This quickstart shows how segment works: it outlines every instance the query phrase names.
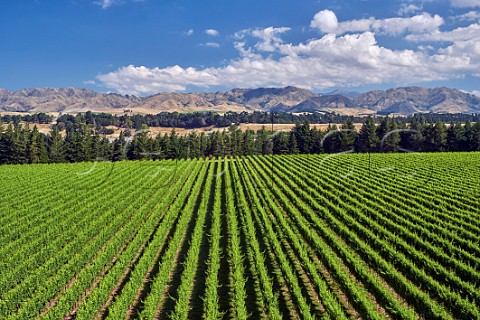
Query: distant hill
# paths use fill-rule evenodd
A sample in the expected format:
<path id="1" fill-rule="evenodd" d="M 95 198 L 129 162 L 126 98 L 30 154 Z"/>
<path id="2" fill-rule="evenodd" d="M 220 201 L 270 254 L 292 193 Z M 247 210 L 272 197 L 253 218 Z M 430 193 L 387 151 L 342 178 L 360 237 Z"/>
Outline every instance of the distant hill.
<path id="1" fill-rule="evenodd" d="M 291 108 L 294 112 L 315 111 L 322 111 L 327 109 L 353 108 L 357 108 L 357 106 L 353 100 L 349 98 L 339 94 L 335 94 L 333 95 L 328 95 L 318 96 L 310 98 Z M 291 111 L 289 110 L 282 110 L 285 111 Z"/>
<path id="2" fill-rule="evenodd" d="M 361 95 L 363 93 L 359 92 L 351 91 L 339 90 L 335 90 L 324 94 L 322 95 L 341 95 L 348 98 L 353 99 L 354 99 Z"/>
<path id="3" fill-rule="evenodd" d="M 480 97 L 454 89 L 442 87 L 440 88 L 404 87 L 385 90 L 377 90 L 361 93 L 338 91 L 321 95 L 308 90 L 289 86 L 280 88 L 235 89 L 210 93 L 161 93 L 145 97 L 141 97 L 111 93 L 102 93 L 90 90 L 73 88 L 37 88 L 12 91 L 0 89 L 0 112 L 44 112 L 75 113 L 87 111 L 117 113 L 122 113 L 127 110 L 134 113 L 153 114 L 164 111 L 173 112 L 217 111 L 219 112 L 234 111 L 238 112 L 247 111 L 313 112 L 317 111 L 334 112 L 341 114 L 399 114 L 406 115 L 419 112 L 450 113 L 480 113 Z"/>
<path id="4" fill-rule="evenodd" d="M 419 87 L 405 87 L 403 88 L 397 88 L 384 91 L 370 91 L 359 96 L 355 100 L 359 107 L 377 111 L 375 112 L 389 110 L 393 112 L 398 112 L 403 114 L 417 112 L 450 113 L 468 113 L 480 111 L 480 98 L 471 94 L 454 89 L 444 87 L 431 89 Z"/>
<path id="5" fill-rule="evenodd" d="M 57 89 L 45 88 L 35 88 L 31 89 L 26 89 L 15 91 L 0 90 L 0 111 L 23 112 L 56 112 L 73 113 L 84 112 L 89 110 L 102 112 L 109 112 L 116 109 L 121 110 L 141 101 L 138 97 L 111 93 L 107 94 L 84 89 L 70 88 L 61 88 Z"/>

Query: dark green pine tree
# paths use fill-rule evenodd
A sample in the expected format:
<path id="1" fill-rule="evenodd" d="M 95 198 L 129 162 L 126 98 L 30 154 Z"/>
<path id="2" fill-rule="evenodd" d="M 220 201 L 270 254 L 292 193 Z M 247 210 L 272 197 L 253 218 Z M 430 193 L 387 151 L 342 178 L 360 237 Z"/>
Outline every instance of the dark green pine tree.
<path id="1" fill-rule="evenodd" d="M 464 126 L 464 144 L 462 148 L 462 150 L 467 151 L 473 151 L 474 145 L 474 132 L 473 127 L 470 121 L 467 120 Z"/>
<path id="2" fill-rule="evenodd" d="M 321 142 L 324 135 L 324 132 L 320 130 L 316 127 L 313 127 L 310 131 L 310 150 L 309 150 L 311 154 L 317 154 L 322 152 L 322 149 Z"/>
<path id="3" fill-rule="evenodd" d="M 382 152 L 394 152 L 398 151 L 399 144 L 401 139 L 400 134 L 397 130 L 398 128 L 397 122 L 393 119 L 387 116 L 383 119 L 381 123 L 377 129 L 377 133 L 379 140 L 380 138 L 380 143 L 379 148 L 380 146 Z"/>
<path id="4" fill-rule="evenodd" d="M 128 143 L 127 146 L 126 156 L 128 160 L 136 160 L 135 149 L 135 144 L 137 143 L 137 139 L 135 135 Z"/>
<path id="5" fill-rule="evenodd" d="M 253 130 L 246 130 L 243 135 L 243 154 L 246 155 L 253 155 L 255 152 L 255 143 L 254 138 L 255 140 L 255 135 Z"/>
<path id="6" fill-rule="evenodd" d="M 103 156 L 103 150 L 102 139 L 99 135 L 99 134 L 95 132 L 95 134 L 91 135 L 91 139 L 87 142 L 87 158 L 89 161 L 104 160 L 105 160 Z"/>
<path id="7" fill-rule="evenodd" d="M 32 164 L 33 163 L 40 163 L 41 161 L 41 154 L 39 140 L 39 133 L 36 126 L 34 126 L 34 127 L 30 132 L 26 150 L 27 154 L 28 163 Z"/>
<path id="8" fill-rule="evenodd" d="M 4 129 L 2 117 L 0 117 L 0 164 L 3 164 L 2 159 L 4 155 L 5 150 L 3 149 L 5 148 L 3 139 L 4 139 Z"/>
<path id="9" fill-rule="evenodd" d="M 120 161 L 125 159 L 125 152 L 126 140 L 125 140 L 123 131 L 121 131 L 119 136 L 118 138 L 114 140 L 112 150 L 112 161 Z"/>
<path id="10" fill-rule="evenodd" d="M 423 151 L 431 152 L 436 150 L 435 139 L 435 129 L 433 124 L 432 123 L 428 123 L 422 127 L 422 137 L 423 137 L 421 149 Z"/>
<path id="11" fill-rule="evenodd" d="M 279 132 L 275 135 L 274 135 L 272 139 L 273 143 L 273 153 L 276 154 L 287 154 L 289 151 L 288 138 L 289 140 L 289 134 L 285 132 Z"/>
<path id="12" fill-rule="evenodd" d="M 37 137 L 38 146 L 39 150 L 39 163 L 48 163 L 49 161 L 48 153 L 47 148 L 48 138 L 45 134 L 41 133 L 39 133 Z"/>
<path id="13" fill-rule="evenodd" d="M 80 162 L 89 161 L 95 160 L 93 153 L 94 151 L 92 148 L 92 136 L 89 127 L 85 124 L 81 124 L 79 129 L 75 132 L 76 152 L 76 162 Z"/>
<path id="14" fill-rule="evenodd" d="M 306 154 L 310 153 L 311 143 L 311 131 L 309 122 L 307 120 L 302 124 L 297 123 L 293 130 L 292 130 L 295 136 L 299 152 L 299 153 Z"/>
<path id="15" fill-rule="evenodd" d="M 172 129 L 172 130 L 168 138 L 169 138 L 169 142 L 168 143 L 169 147 L 167 153 L 168 151 L 168 158 L 173 159 L 174 159 L 178 158 L 180 154 L 180 150 L 179 139 L 175 129 Z"/>
<path id="16" fill-rule="evenodd" d="M 376 132 L 376 126 L 374 121 L 372 117 L 368 116 L 359 133 L 358 140 L 357 138 L 356 148 L 355 148 L 357 152 L 373 152 L 377 151 L 378 145 L 380 140 L 379 139 Z"/>
<path id="17" fill-rule="evenodd" d="M 178 153 L 177 158 L 180 159 L 185 159 L 190 158 L 191 152 L 190 146 L 189 146 L 187 137 L 181 136 L 178 139 Z"/>
<path id="18" fill-rule="evenodd" d="M 390 131 L 390 123 L 391 121 L 390 117 L 386 116 L 387 117 L 384 117 L 380 124 L 376 129 L 376 131 L 377 135 L 380 140 Z"/>
<path id="19" fill-rule="evenodd" d="M 208 138 L 205 134 L 204 132 L 201 132 L 198 139 L 199 140 L 199 144 L 201 157 L 204 157 L 209 155 L 208 153 L 209 145 Z"/>
<path id="20" fill-rule="evenodd" d="M 165 155 L 164 156 L 164 151 L 161 146 L 161 137 L 162 139 L 161 133 L 159 133 L 154 137 L 156 138 L 149 139 L 149 147 L 148 147 L 150 151 L 151 152 L 150 157 L 152 160 L 156 160 L 163 159 Z"/>
<path id="21" fill-rule="evenodd" d="M 133 160 L 137 160 L 148 159 L 150 155 L 150 153 L 148 149 L 148 140 L 147 133 L 145 132 L 140 132 L 135 135 L 131 141 L 128 148 L 127 155 L 128 159 Z"/>
<path id="22" fill-rule="evenodd" d="M 341 132 L 338 130 L 336 125 L 334 123 L 333 125 L 329 124 L 327 128 L 325 133 L 326 135 L 323 140 L 323 151 L 326 153 L 337 153 L 342 151 L 341 148 Z"/>
<path id="23" fill-rule="evenodd" d="M 272 139 L 267 139 L 264 143 L 263 145 L 262 152 L 263 155 L 271 155 L 273 152 L 273 143 Z"/>
<path id="24" fill-rule="evenodd" d="M 352 120 L 348 119 L 345 123 L 342 124 L 341 129 L 342 131 L 340 137 L 340 147 L 341 151 L 345 151 L 353 149 L 355 145 L 355 142 L 358 136 L 358 134 Z"/>
<path id="25" fill-rule="evenodd" d="M 262 126 L 262 128 L 256 132 L 255 140 L 254 145 L 255 145 L 255 149 L 254 153 L 257 154 L 263 154 L 263 151 L 264 145 L 268 139 L 268 133 L 264 126 Z"/>
<path id="26" fill-rule="evenodd" d="M 424 131 L 424 126 L 425 126 L 424 122 L 419 121 L 417 117 L 413 117 L 407 131 L 404 131 L 401 135 L 401 140 L 400 144 L 404 150 L 413 151 L 422 151 L 424 143 L 424 137 L 422 132 Z"/>
<path id="27" fill-rule="evenodd" d="M 225 129 L 221 131 L 219 135 L 219 141 L 218 139 L 220 155 L 224 157 L 229 154 L 231 153 L 231 147 L 230 140 L 227 133 Z"/>
<path id="28" fill-rule="evenodd" d="M 1 134 L 0 139 L 0 163 L 3 164 L 11 164 L 16 163 L 15 160 L 15 155 L 14 132 L 13 125 L 10 123 L 7 128 L 6 131 Z"/>
<path id="29" fill-rule="evenodd" d="M 77 157 L 77 134 L 72 130 L 67 130 L 66 133 L 63 146 L 65 160 L 68 162 L 75 162 L 79 161 L 79 157 Z"/>
<path id="30" fill-rule="evenodd" d="M 220 136 L 218 131 L 214 131 L 207 137 L 209 137 L 208 141 L 208 148 L 207 153 L 212 156 L 217 157 L 221 154 L 221 147 Z"/>
<path id="31" fill-rule="evenodd" d="M 170 138 L 168 134 L 166 132 L 161 138 L 159 141 L 159 145 L 161 150 L 163 150 L 164 157 L 167 159 L 168 159 L 171 152 L 170 143 Z"/>
<path id="32" fill-rule="evenodd" d="M 200 158 L 201 156 L 200 145 L 198 135 L 195 131 L 193 131 L 188 134 L 186 138 L 187 140 L 187 148 L 188 152 L 187 153 L 189 158 Z"/>
<path id="33" fill-rule="evenodd" d="M 27 146 L 29 138 L 29 132 L 30 132 L 28 124 L 24 129 L 21 124 L 15 124 L 14 127 L 14 156 L 13 163 L 17 163 L 21 164 L 28 163 L 27 150 Z"/>
<path id="34" fill-rule="evenodd" d="M 288 153 L 291 154 L 298 154 L 299 152 L 299 150 L 297 140 L 295 135 L 293 131 L 290 131 L 288 142 Z"/>
<path id="35" fill-rule="evenodd" d="M 442 121 L 438 120 L 435 124 L 433 130 L 433 136 L 434 150 L 431 151 L 439 151 L 441 152 L 446 150 L 446 133 L 447 129 L 445 125 Z"/>
<path id="36" fill-rule="evenodd" d="M 105 137 L 100 138 L 99 145 L 99 158 L 103 160 L 108 160 L 112 158 L 112 152 L 113 146 L 109 139 L 108 138 L 104 136 Z"/>
<path id="37" fill-rule="evenodd" d="M 47 140 L 47 151 L 50 164 L 51 163 L 57 163 L 64 162 L 65 160 L 63 145 L 64 145 L 63 140 L 61 136 L 57 126 L 55 126 L 53 130 L 50 133 Z"/>
<path id="38" fill-rule="evenodd" d="M 476 121 L 472 127 L 472 151 L 480 151 L 480 121 Z"/>
<path id="39" fill-rule="evenodd" d="M 242 154 L 242 141 L 243 135 L 241 130 L 236 126 L 233 125 L 229 127 L 229 132 L 231 144 L 231 154 L 234 156 L 238 156 Z"/>
<path id="40" fill-rule="evenodd" d="M 465 146 L 465 134 L 464 129 L 461 124 L 461 123 L 458 122 L 454 123 L 452 122 L 446 131 L 446 150 L 451 152 L 462 151 Z"/>

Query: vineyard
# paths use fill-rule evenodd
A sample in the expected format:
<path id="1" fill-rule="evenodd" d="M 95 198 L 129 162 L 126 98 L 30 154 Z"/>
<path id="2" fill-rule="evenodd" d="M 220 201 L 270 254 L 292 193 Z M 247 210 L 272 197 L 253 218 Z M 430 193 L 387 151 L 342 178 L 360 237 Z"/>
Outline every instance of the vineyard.
<path id="1" fill-rule="evenodd" d="M 370 154 L 257 156 L 219 159 L 147 161 L 0 166 L 0 319 L 228 319 L 318 319 L 480 319 L 480 153 L 404 153 L 400 154 Z"/>

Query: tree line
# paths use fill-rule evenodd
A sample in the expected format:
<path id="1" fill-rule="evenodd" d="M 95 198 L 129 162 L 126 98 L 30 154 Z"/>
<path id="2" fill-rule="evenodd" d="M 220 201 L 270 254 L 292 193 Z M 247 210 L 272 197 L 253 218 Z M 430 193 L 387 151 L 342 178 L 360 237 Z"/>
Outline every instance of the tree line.
<path id="1" fill-rule="evenodd" d="M 301 113 L 296 114 L 290 113 L 256 111 L 252 112 L 228 112 L 221 114 L 212 111 L 206 112 L 181 113 L 177 112 L 163 112 L 156 114 L 141 115 L 137 114 L 129 114 L 115 115 L 107 113 L 97 113 L 88 111 L 84 113 L 72 114 L 61 114 L 55 120 L 59 130 L 72 129 L 75 125 L 84 123 L 95 126 L 95 130 L 108 134 L 107 126 L 114 126 L 126 129 L 140 130 L 144 125 L 151 127 L 166 127 L 191 129 L 198 128 L 203 128 L 211 126 L 228 128 L 232 124 L 244 123 L 271 124 L 286 124 L 307 122 L 320 124 L 337 123 L 344 123 L 349 120 L 356 123 L 365 122 L 366 116 L 348 116 L 325 112 Z M 446 123 L 455 122 L 476 122 L 480 120 L 479 114 L 443 114 L 430 113 L 426 114 L 415 114 L 410 116 L 395 118 L 398 123 L 410 123 L 415 120 L 420 121 L 432 122 L 441 121 Z M 54 117 L 45 113 L 34 113 L 36 114 L 12 115 L 1 115 L 0 122 L 18 124 L 23 122 L 33 124 L 48 124 L 54 122 Z M 384 117 L 373 117 L 375 123 L 380 123 Z"/>
<path id="2" fill-rule="evenodd" d="M 71 128 L 76 124 L 84 123 L 96 126 L 97 130 L 101 130 L 103 126 L 114 126 L 127 129 L 141 130 L 142 126 L 157 127 L 183 128 L 188 129 L 203 128 L 212 126 L 228 128 L 229 126 L 241 123 L 273 124 L 289 124 L 298 122 L 302 123 L 306 121 L 310 123 L 328 124 L 329 123 L 342 123 L 348 120 L 355 122 L 362 122 L 366 118 L 340 115 L 332 113 L 307 113 L 303 114 L 281 113 L 273 113 L 257 111 L 251 112 L 228 112 L 221 114 L 214 112 L 196 112 L 190 113 L 168 112 L 163 112 L 156 114 L 141 115 L 139 114 L 132 114 L 115 115 L 103 113 L 94 113 L 89 111 L 85 113 L 80 113 L 75 115 L 67 114 L 60 115 L 56 121 L 60 131 Z"/>
<path id="3" fill-rule="evenodd" d="M 93 124 L 75 123 L 62 134 L 56 125 L 47 135 L 39 132 L 37 127 L 18 123 L 0 124 L 0 164 L 77 162 L 101 160 L 119 161 L 123 160 L 193 158 L 212 156 L 216 157 L 230 155 L 234 156 L 251 155 L 335 153 L 347 151 L 364 152 L 404 152 L 408 151 L 429 152 L 480 151 L 480 122 L 452 122 L 448 125 L 441 121 L 429 122 L 422 118 L 412 118 L 411 123 L 407 124 L 394 118 L 386 117 L 377 125 L 373 117 L 367 117 L 358 133 L 351 119 L 344 122 L 341 126 L 331 125 L 324 131 L 311 126 L 309 122 L 297 123 L 290 132 L 273 132 L 265 128 L 257 131 L 249 130 L 242 132 L 235 124 L 224 130 L 206 133 L 193 131 L 184 136 L 178 135 L 174 129 L 169 133 L 150 136 L 147 125 L 127 138 L 122 131 L 118 138 L 112 140 L 97 130 Z"/>
<path id="4" fill-rule="evenodd" d="M 16 124 L 23 122 L 33 123 L 44 124 L 48 124 L 52 122 L 54 118 L 52 115 L 49 115 L 45 113 L 35 113 L 35 114 L 13 115 L 2 115 L 0 118 L 1 121 L 5 123 L 11 123 L 9 122 Z"/>
<path id="5" fill-rule="evenodd" d="M 356 123 L 361 123 L 365 121 L 366 116 L 349 116 L 332 113 L 318 113 L 320 112 L 295 114 L 274 112 L 274 113 L 258 111 L 252 112 L 228 112 L 221 114 L 214 112 L 195 112 L 191 113 L 163 112 L 157 114 L 141 115 L 137 114 L 133 115 L 129 114 L 115 115 L 104 113 L 94 113 L 89 111 L 75 115 L 67 114 L 60 115 L 56 121 L 60 131 L 71 128 L 77 124 L 85 123 L 89 125 L 95 125 L 97 130 L 101 131 L 102 127 L 111 126 L 116 126 L 121 128 L 139 130 L 145 125 L 152 127 L 166 127 L 191 129 L 198 128 L 203 128 L 211 126 L 228 128 L 232 124 L 246 123 L 269 124 L 281 124 L 302 123 L 306 122 L 319 124 L 342 123 L 349 121 Z M 477 122 L 480 117 L 476 114 L 431 114 L 416 114 L 406 117 L 400 117 L 396 118 L 397 122 L 406 124 L 415 121 L 424 121 L 431 122 L 442 121 L 446 123 L 455 122 Z M 384 117 L 374 117 L 373 119 L 376 123 L 380 123 Z"/>

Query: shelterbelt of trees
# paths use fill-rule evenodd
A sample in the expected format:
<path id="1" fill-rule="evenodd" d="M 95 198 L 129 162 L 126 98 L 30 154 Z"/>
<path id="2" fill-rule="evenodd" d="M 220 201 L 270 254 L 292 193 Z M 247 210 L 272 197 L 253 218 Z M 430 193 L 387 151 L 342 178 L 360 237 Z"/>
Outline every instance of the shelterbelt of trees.
<path id="1" fill-rule="evenodd" d="M 266 129 L 242 132 L 235 124 L 222 131 L 215 131 L 209 134 L 192 131 L 187 136 L 179 136 L 173 128 L 171 133 L 150 137 L 146 126 L 133 132 L 130 137 L 125 137 L 122 131 L 118 139 L 111 141 L 97 130 L 95 125 L 84 122 L 76 122 L 66 128 L 66 135 L 61 135 L 57 125 L 49 134 L 40 133 L 34 125 L 16 123 L 0 124 L 0 164 L 77 162 L 105 160 L 110 161 L 149 159 L 196 158 L 209 156 L 246 155 L 335 153 L 348 151 L 357 152 L 405 152 L 480 151 L 480 121 L 473 123 L 467 120 L 464 124 L 460 122 L 446 123 L 440 120 L 434 122 L 428 121 L 423 117 L 412 117 L 410 124 L 396 118 L 384 117 L 377 126 L 374 118 L 368 117 L 364 122 L 362 128 L 357 132 L 350 118 L 339 127 L 332 125 L 324 131 L 311 128 L 309 122 L 298 123 L 290 132 L 273 132 Z"/>
<path id="2" fill-rule="evenodd" d="M 267 124 L 291 124 L 308 122 L 317 124 L 344 123 L 349 120 L 355 123 L 365 122 L 366 116 L 349 116 L 326 112 L 304 113 L 263 112 L 259 111 L 251 112 L 228 112 L 221 114 L 214 112 L 196 112 L 192 113 L 164 112 L 153 115 L 128 114 L 117 115 L 88 111 L 84 113 L 72 114 L 61 114 L 56 119 L 51 115 L 42 113 L 19 115 L 4 115 L 0 117 L 2 122 L 17 124 L 23 122 L 43 124 L 48 124 L 55 121 L 60 130 L 69 129 L 77 124 L 95 125 L 97 131 L 102 131 L 105 127 L 114 126 L 121 128 L 139 130 L 145 125 L 152 127 L 166 127 L 192 129 L 214 126 L 227 128 L 232 124 L 246 123 Z M 455 122 L 479 122 L 480 114 L 442 114 L 430 113 L 428 114 L 416 114 L 409 116 L 396 118 L 397 123 L 411 123 L 414 118 L 418 121 L 435 122 L 439 120 L 446 123 Z M 383 116 L 372 118 L 377 123 L 382 122 Z"/>

